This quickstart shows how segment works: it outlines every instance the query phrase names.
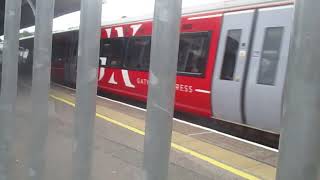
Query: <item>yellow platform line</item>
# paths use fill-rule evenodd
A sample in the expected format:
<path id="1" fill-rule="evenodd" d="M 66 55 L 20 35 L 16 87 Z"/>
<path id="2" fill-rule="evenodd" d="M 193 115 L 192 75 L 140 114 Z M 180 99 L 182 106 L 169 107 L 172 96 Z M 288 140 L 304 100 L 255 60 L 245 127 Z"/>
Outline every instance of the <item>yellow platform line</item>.
<path id="1" fill-rule="evenodd" d="M 190 155 L 197 158 L 207 162 L 215 166 L 230 172 L 243 178 L 250 180 L 260 180 L 260 179 L 252 175 L 240 170 L 220 162 L 205 155 L 182 146 L 175 143 L 171 143 L 171 147 L 177 150 Z M 96 113 L 96 117 L 97 117 L 111 123 L 121 127 L 129 130 L 133 132 L 144 136 L 145 132 L 141 130 L 136 128 L 120 122 L 113 119 L 105 116 L 99 113 Z M 54 95 L 50 95 L 50 97 L 54 99 L 69 105 L 75 107 L 74 103 L 68 100 Z"/>

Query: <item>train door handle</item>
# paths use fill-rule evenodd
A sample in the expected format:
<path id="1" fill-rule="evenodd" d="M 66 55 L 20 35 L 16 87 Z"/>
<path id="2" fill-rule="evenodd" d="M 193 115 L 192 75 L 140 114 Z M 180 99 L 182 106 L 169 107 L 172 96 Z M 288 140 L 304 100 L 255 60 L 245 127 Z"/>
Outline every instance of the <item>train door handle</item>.
<path id="1" fill-rule="evenodd" d="M 239 56 L 241 59 L 242 57 L 244 61 L 247 54 L 246 50 L 240 50 L 239 52 Z"/>

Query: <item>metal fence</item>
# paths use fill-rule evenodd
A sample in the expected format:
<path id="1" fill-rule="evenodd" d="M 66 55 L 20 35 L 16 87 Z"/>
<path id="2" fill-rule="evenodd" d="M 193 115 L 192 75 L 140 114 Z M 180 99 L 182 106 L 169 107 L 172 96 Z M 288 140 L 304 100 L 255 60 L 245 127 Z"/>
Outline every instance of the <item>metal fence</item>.
<path id="1" fill-rule="evenodd" d="M 320 72 L 318 68 L 320 55 L 315 47 L 319 47 L 320 43 L 318 32 L 320 25 L 317 18 L 320 14 L 316 7 L 320 7 L 319 0 L 300 0 L 296 2 L 295 23 L 295 30 L 288 73 L 287 94 L 284 129 L 282 135 L 278 179 L 317 179 L 319 175 L 320 160 L 318 154 L 320 150 L 318 128 L 320 127 L 319 120 L 319 82 Z M 150 76 L 146 130 L 144 149 L 144 178 L 150 180 L 165 180 L 168 176 L 168 170 L 172 125 L 176 69 L 179 41 L 179 31 L 182 1 L 178 0 L 156 0 L 153 25 Z M 99 53 L 99 44 L 101 17 L 101 0 L 81 0 L 81 23 L 79 33 L 79 42 L 76 97 L 75 124 L 73 139 L 73 165 L 72 180 L 90 180 L 94 125 L 97 83 L 97 73 Z M 48 132 L 48 96 L 50 84 L 51 51 L 52 47 L 52 23 L 54 7 L 54 0 L 36 0 L 35 15 L 36 23 L 32 89 L 32 139 L 28 159 L 29 180 L 44 180 L 44 149 Z M 2 81 L 0 108 L 0 180 L 12 180 L 15 166 L 14 148 L 16 116 L 17 77 L 19 54 L 19 36 L 21 5 L 21 0 L 6 0 L 5 19 L 5 30 L 3 46 Z M 300 61 L 304 54 L 304 62 Z M 296 108 L 302 110 L 297 112 Z"/>
<path id="2" fill-rule="evenodd" d="M 174 1 L 168 0 L 156 0 L 151 59 L 151 79 L 148 106 L 148 114 L 145 149 L 145 178 L 150 179 L 166 179 L 168 172 L 168 165 L 171 136 L 176 67 L 172 65 L 171 59 L 177 59 L 178 51 L 181 8 L 181 0 Z M 79 42 L 76 99 L 75 126 L 73 140 L 73 166 L 72 179 L 81 180 L 90 179 L 95 111 L 95 99 L 97 87 L 97 70 L 98 66 L 101 16 L 101 0 L 81 0 L 81 23 L 79 33 Z M 50 84 L 50 76 L 52 41 L 52 23 L 54 7 L 54 0 L 37 0 L 35 9 L 31 4 L 35 15 L 36 25 L 34 44 L 34 52 L 32 90 L 32 138 L 29 151 L 27 165 L 29 179 L 38 180 L 44 179 L 45 156 L 44 152 L 48 130 L 48 96 Z M 0 180 L 14 179 L 15 160 L 13 143 L 15 139 L 17 81 L 19 36 L 21 5 L 21 0 L 7 0 L 5 12 L 5 28 L 3 54 L 3 63 L 1 104 L 0 167 Z M 160 148 L 160 154 L 150 156 L 154 150 Z M 165 131 L 157 131 L 159 126 L 164 127 Z M 160 98 L 159 93 L 163 93 L 166 98 Z M 170 41 L 164 40 L 162 36 L 169 37 Z"/>

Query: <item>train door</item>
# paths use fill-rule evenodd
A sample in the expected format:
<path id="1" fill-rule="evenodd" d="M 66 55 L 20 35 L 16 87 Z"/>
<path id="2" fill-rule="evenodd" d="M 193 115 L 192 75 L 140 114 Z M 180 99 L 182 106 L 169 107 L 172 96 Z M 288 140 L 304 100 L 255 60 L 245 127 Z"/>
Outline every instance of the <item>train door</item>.
<path id="1" fill-rule="evenodd" d="M 246 63 L 249 46 L 250 37 L 254 15 L 254 10 L 246 10 L 248 11 L 234 12 L 224 14 L 223 24 L 220 36 L 220 40 L 217 55 L 215 69 L 213 77 L 212 90 L 212 111 L 215 118 L 233 121 L 235 122 L 242 123 L 241 104 L 241 94 L 244 81 L 244 74 Z"/>
<path id="2" fill-rule="evenodd" d="M 282 101 L 283 89 L 285 81 L 286 70 L 288 55 L 292 22 L 292 16 L 293 10 L 292 6 L 286 6 L 282 7 L 278 7 L 261 9 L 258 12 L 257 22 L 255 30 L 251 56 L 248 71 L 248 77 L 246 82 L 245 99 L 245 110 L 246 120 L 249 125 L 260 128 L 277 132 L 280 126 L 280 120 L 282 112 Z"/>

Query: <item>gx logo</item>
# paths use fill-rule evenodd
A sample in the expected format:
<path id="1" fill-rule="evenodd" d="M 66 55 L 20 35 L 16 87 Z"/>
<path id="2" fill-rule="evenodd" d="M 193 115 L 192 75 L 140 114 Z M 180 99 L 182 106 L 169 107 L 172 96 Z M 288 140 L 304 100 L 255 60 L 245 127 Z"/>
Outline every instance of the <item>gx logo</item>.
<path id="1" fill-rule="evenodd" d="M 134 86 L 130 80 L 128 70 L 126 70 L 122 69 L 121 72 L 122 78 L 124 81 L 126 87 L 135 88 L 135 84 Z M 109 84 L 112 84 L 117 85 L 118 83 L 115 79 L 115 73 L 113 72 L 108 81 Z M 99 79 L 100 82 L 104 77 L 105 75 L 106 68 L 100 68 Z M 107 61 L 107 58 L 105 57 L 100 57 L 102 67 L 103 66 L 105 66 Z"/>

